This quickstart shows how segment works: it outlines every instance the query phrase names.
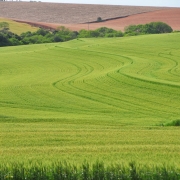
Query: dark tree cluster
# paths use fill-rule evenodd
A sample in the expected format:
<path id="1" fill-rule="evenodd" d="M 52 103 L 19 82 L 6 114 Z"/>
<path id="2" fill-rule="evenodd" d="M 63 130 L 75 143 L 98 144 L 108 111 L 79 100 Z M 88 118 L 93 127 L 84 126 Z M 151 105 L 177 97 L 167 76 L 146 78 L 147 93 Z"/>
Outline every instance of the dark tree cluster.
<path id="1" fill-rule="evenodd" d="M 41 28 L 39 29 L 35 32 L 30 32 L 30 31 L 23 33 L 20 35 L 18 35 L 9 31 L 9 30 L 4 29 L 0 30 L 0 46 L 14 46 L 19 45 L 36 44 L 47 43 L 58 42 L 62 42 L 70 40 L 76 38 L 78 33 L 69 30 L 64 27 L 61 27 L 57 29 L 59 30 L 51 31 L 44 29 Z"/>
<path id="2" fill-rule="evenodd" d="M 122 31 L 117 31 L 113 29 L 105 27 L 102 27 L 95 30 L 80 30 L 79 32 L 75 31 L 72 31 L 62 26 L 53 31 L 41 28 L 39 29 L 35 32 L 30 32 L 30 31 L 23 33 L 20 35 L 18 35 L 9 31 L 9 27 L 8 23 L 2 22 L 4 23 L 0 23 L 0 47 L 5 46 L 14 46 L 21 45 L 34 44 L 49 43 L 58 42 L 62 42 L 78 38 L 88 38 L 109 37 L 118 37 L 129 36 L 145 34 L 155 34 L 166 33 L 170 33 L 174 30 L 168 25 L 162 22 L 153 22 L 148 24 L 142 25 L 131 25 L 126 28 L 124 33 L 120 32 Z"/>
<path id="3" fill-rule="evenodd" d="M 122 37 L 123 35 L 124 34 L 120 31 L 117 31 L 113 29 L 105 27 L 100 27 L 102 28 L 99 28 L 95 30 L 80 30 L 79 33 L 78 37 L 80 38 L 84 38 L 97 37 Z"/>
<path id="4" fill-rule="evenodd" d="M 167 24 L 162 22 L 152 22 L 147 24 L 131 25 L 125 28 L 125 33 L 123 34 L 130 36 L 138 35 L 149 34 L 157 34 L 166 33 L 170 33 L 174 30 Z"/>
<path id="5" fill-rule="evenodd" d="M 82 30 L 78 32 L 76 31 L 72 31 L 62 26 L 63 27 L 59 27 L 57 30 L 51 31 L 41 28 L 35 32 L 30 32 L 30 31 L 23 33 L 20 35 L 15 34 L 11 32 L 7 29 L 3 28 L 4 29 L 0 30 L 0 46 L 12 46 L 21 45 L 34 44 L 49 43 L 58 42 L 62 42 L 78 38 L 82 38 L 101 37 L 122 37 L 123 35 L 124 34 L 120 31 L 118 31 L 104 27 L 100 28 L 96 30 Z"/>

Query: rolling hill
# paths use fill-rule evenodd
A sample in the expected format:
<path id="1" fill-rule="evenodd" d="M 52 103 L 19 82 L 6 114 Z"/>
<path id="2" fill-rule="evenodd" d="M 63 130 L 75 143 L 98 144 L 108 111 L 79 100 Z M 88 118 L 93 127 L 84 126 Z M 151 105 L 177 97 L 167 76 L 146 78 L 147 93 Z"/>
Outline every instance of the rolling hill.
<path id="1" fill-rule="evenodd" d="M 179 77 L 180 69 L 179 64 L 180 50 L 179 33 L 174 33 L 170 34 L 138 36 L 138 37 L 86 39 L 78 39 L 64 43 L 60 43 L 0 48 L 0 142 L 1 153 L 0 162 L 6 164 L 15 162 L 28 164 L 34 162 L 47 164 L 64 160 L 77 164 L 82 163 L 85 159 L 89 162 L 93 162 L 99 159 L 108 164 L 119 162 L 125 164 L 133 160 L 141 164 L 156 165 L 164 163 L 170 165 L 175 165 L 179 167 L 179 146 L 180 142 L 179 137 L 180 133 L 179 128 L 162 126 L 172 121 L 180 118 L 180 86 Z"/>
<path id="2" fill-rule="evenodd" d="M 85 39 L 75 40 L 67 43 L 55 44 L 33 45 L 9 48 L 1 48 L 0 66 L 1 76 L 1 114 L 5 116 L 11 116 L 15 118 L 28 118 L 41 117 L 52 117 L 61 118 L 73 115 L 79 117 L 89 118 L 96 115 L 101 116 L 106 119 L 110 117 L 117 119 L 134 117 L 135 119 L 142 118 L 161 120 L 171 119 L 179 117 L 179 69 L 178 64 L 179 48 L 179 34 L 171 34 L 167 35 L 160 35 L 110 39 Z M 154 124 L 150 121 L 146 121 L 147 124 Z"/>

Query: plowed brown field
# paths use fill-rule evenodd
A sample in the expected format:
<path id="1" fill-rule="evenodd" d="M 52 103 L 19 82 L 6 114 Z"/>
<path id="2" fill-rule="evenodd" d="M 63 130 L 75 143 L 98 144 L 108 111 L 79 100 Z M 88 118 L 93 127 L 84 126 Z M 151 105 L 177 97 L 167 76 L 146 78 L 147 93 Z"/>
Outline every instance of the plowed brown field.
<path id="1" fill-rule="evenodd" d="M 146 23 L 159 21 L 164 22 L 168 24 L 175 30 L 180 30 L 180 8 L 174 8 L 170 9 L 166 9 L 152 12 L 143 13 L 143 14 L 132 15 L 127 17 L 109 21 L 104 22 L 100 23 L 94 23 L 90 25 L 90 28 L 102 27 L 103 26 L 110 27 L 115 29 L 124 30 L 124 27 L 134 24 L 146 24 Z"/>
<path id="2" fill-rule="evenodd" d="M 141 14 L 133 15 L 124 18 L 114 19 L 116 20 L 111 20 L 99 23 L 92 23 L 86 24 L 88 23 L 82 24 L 68 24 L 48 23 L 38 23 L 28 22 L 31 24 L 37 26 L 47 27 L 55 29 L 60 26 L 65 26 L 68 28 L 72 30 L 76 30 L 77 31 L 83 29 L 92 29 L 90 30 L 96 29 L 100 27 L 107 27 L 115 29 L 124 31 L 124 28 L 129 25 L 136 24 L 145 24 L 150 22 L 161 21 L 166 23 L 170 25 L 173 29 L 174 30 L 180 30 L 180 8 L 170 8 L 168 9 L 160 10 L 152 12 L 149 12 Z"/>
<path id="3" fill-rule="evenodd" d="M 53 3 L 21 2 L 0 2 L 0 17 L 5 17 L 38 26 L 55 29 L 60 26 L 65 26 L 71 30 L 90 29 L 95 29 L 103 26 L 123 31 L 126 26 L 134 24 L 143 24 L 155 21 L 160 21 L 164 22 L 168 24 L 175 30 L 180 30 L 180 8 L 170 8 L 148 7 L 142 7 L 124 6 L 102 5 L 96 5 L 74 4 Z M 105 21 L 100 23 L 86 23 L 89 22 L 97 21 L 97 17 L 101 17 Z"/>
<path id="4" fill-rule="evenodd" d="M 10 2 L 0 2 L 0 17 L 12 18 L 26 21 L 39 22 L 54 23 L 69 24 L 73 24 L 89 22 L 96 21 L 97 17 L 101 17 L 103 19 L 107 19 L 117 17 L 122 17 L 130 15 L 135 14 L 157 10 L 163 8 L 153 7 L 124 6 L 108 5 L 94 5 L 76 4 L 54 3 L 31 2 L 12 2 L 8 1 Z"/>

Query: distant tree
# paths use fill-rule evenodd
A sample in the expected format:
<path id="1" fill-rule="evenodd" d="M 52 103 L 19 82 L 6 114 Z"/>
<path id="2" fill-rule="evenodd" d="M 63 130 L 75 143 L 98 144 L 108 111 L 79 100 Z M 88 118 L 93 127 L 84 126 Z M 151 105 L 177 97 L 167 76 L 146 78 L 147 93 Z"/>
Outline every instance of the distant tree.
<path id="1" fill-rule="evenodd" d="M 9 39 L 10 44 L 9 45 L 13 46 L 22 45 L 22 42 L 17 39 L 18 38 L 13 37 Z"/>
<path id="2" fill-rule="evenodd" d="M 48 30 L 41 28 L 37 30 L 36 33 L 37 35 L 41 35 L 44 36 L 50 33 Z"/>
<path id="3" fill-rule="evenodd" d="M 77 38 L 77 37 L 79 34 L 79 32 L 75 31 L 72 32 L 72 37 L 73 39 Z"/>
<path id="4" fill-rule="evenodd" d="M 125 34 L 127 35 L 131 35 L 148 34 L 155 34 L 166 33 L 170 33 L 174 30 L 167 24 L 162 22 L 152 22 L 148 24 L 131 25 L 125 28 Z"/>
<path id="5" fill-rule="evenodd" d="M 122 31 L 117 31 L 117 34 L 116 32 L 115 37 L 123 37 L 124 35 Z"/>
<path id="6" fill-rule="evenodd" d="M 3 47 L 1 46 L 6 46 L 10 45 L 10 43 L 8 37 L 4 34 L 0 33 L 0 46 Z"/>
<path id="7" fill-rule="evenodd" d="M 149 28 L 148 29 L 148 33 L 158 33 L 156 34 L 165 33 L 170 33 L 174 30 L 167 24 L 162 22 L 152 22 L 148 24 Z"/>
<path id="8" fill-rule="evenodd" d="M 90 34 L 88 30 L 83 29 L 79 31 L 78 39 L 79 38 L 86 38 L 90 37 Z"/>
<path id="9" fill-rule="evenodd" d="M 120 31 L 117 31 L 113 29 L 105 27 L 100 27 L 102 28 L 99 28 L 95 30 L 83 30 L 79 31 L 79 33 L 78 37 L 81 38 L 97 37 L 122 37 L 123 35 L 124 34 Z"/>
<path id="10" fill-rule="evenodd" d="M 62 42 L 63 40 L 60 36 L 56 35 L 53 37 L 53 41 L 56 42 Z"/>
<path id="11" fill-rule="evenodd" d="M 97 22 L 102 22 L 102 18 L 100 17 L 98 17 L 97 20 Z"/>

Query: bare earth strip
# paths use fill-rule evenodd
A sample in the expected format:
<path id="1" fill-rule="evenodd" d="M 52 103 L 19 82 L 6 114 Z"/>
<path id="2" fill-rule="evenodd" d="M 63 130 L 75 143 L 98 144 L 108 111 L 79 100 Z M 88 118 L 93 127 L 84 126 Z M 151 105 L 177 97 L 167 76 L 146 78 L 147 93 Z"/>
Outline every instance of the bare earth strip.
<path id="1" fill-rule="evenodd" d="M 25 21 L 38 22 L 55 23 L 64 24 L 73 24 L 89 22 L 96 21 L 98 16 L 99 17 L 103 18 L 101 19 L 106 19 L 118 17 L 122 17 L 134 14 L 136 14 L 158 10 L 164 8 L 154 7 L 123 6 L 107 5 L 93 5 L 77 4 L 55 3 L 51 3 L 31 2 L 0 2 L 0 17 L 12 18 L 21 20 Z"/>

